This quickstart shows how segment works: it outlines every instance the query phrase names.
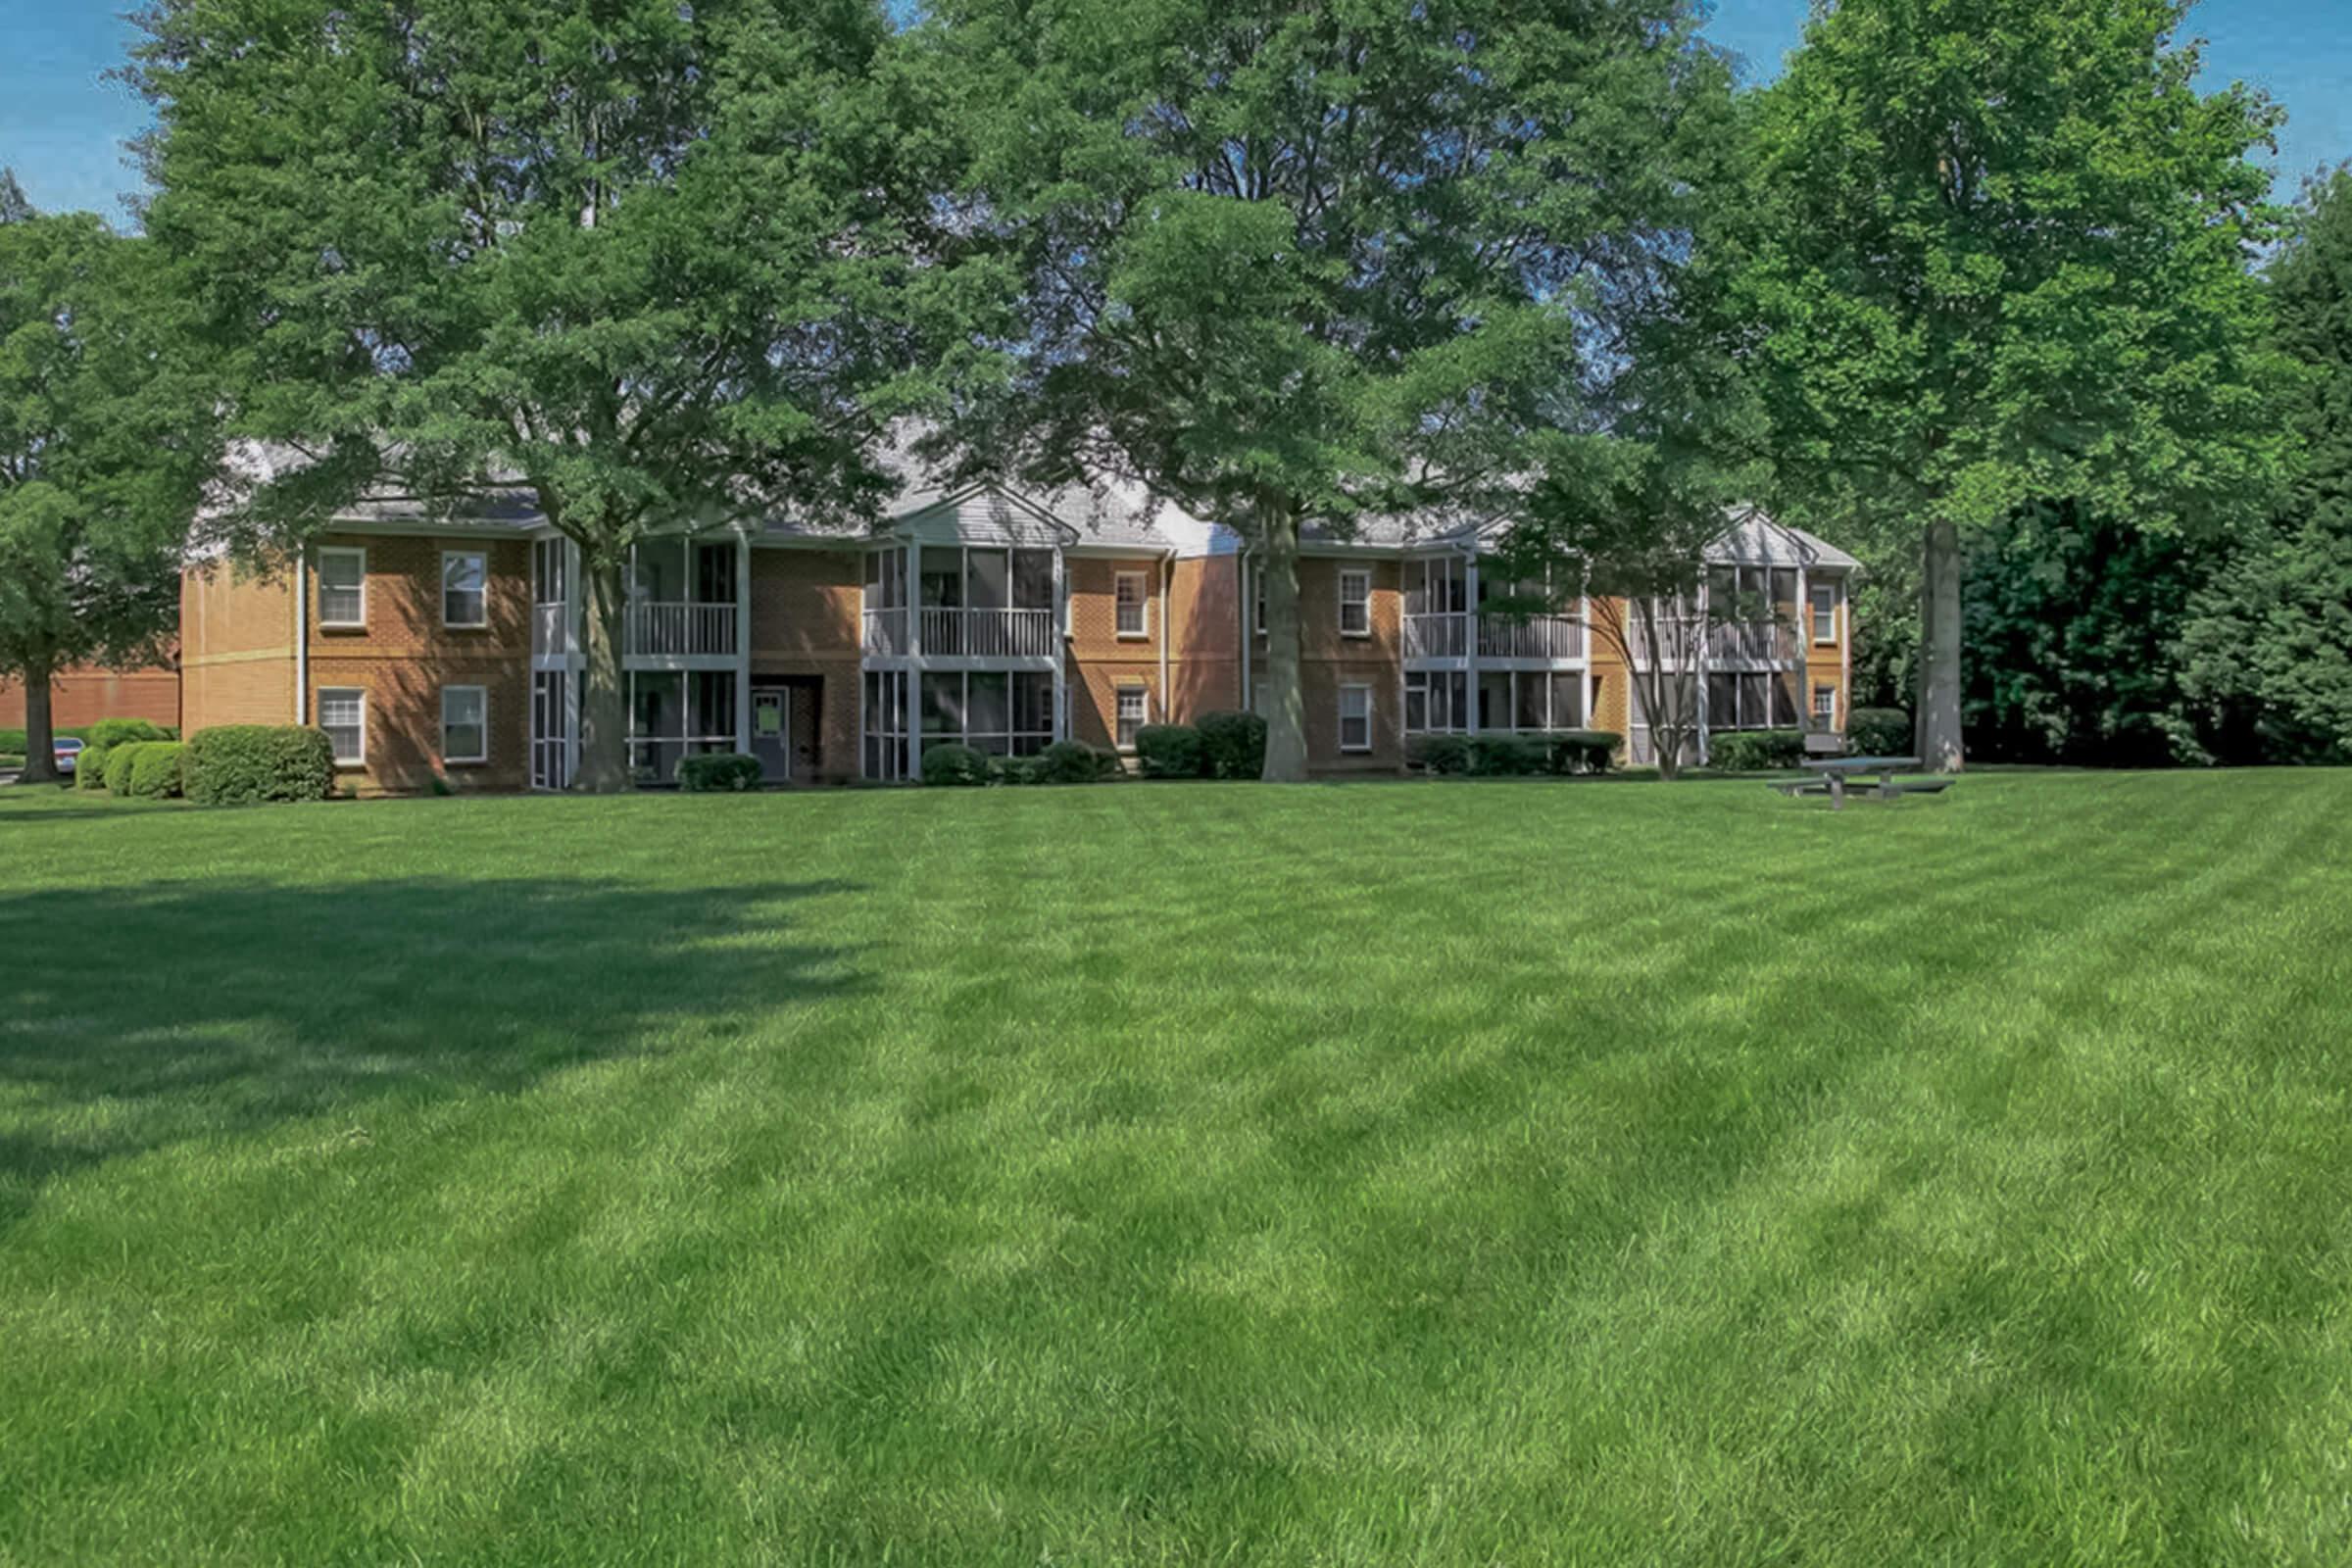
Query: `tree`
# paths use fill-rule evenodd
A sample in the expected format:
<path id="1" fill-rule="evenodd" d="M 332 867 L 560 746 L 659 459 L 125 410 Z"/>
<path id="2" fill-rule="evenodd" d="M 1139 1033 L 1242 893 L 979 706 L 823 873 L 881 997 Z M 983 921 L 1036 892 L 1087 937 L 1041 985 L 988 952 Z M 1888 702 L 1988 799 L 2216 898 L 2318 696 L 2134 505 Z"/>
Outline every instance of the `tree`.
<path id="1" fill-rule="evenodd" d="M 208 393 L 181 349 L 179 304 L 150 241 L 114 235 L 92 215 L 35 216 L 6 172 L 0 171 L 0 672 L 22 680 L 26 695 L 26 780 L 55 780 L 51 681 L 58 670 L 82 662 L 140 662 L 159 657 L 176 623 L 181 547 L 217 457 Z"/>
<path id="2" fill-rule="evenodd" d="M 2352 168 L 2343 166 L 2309 183 L 2298 233 L 2269 270 L 2280 345 L 2307 372 L 2288 410 L 2287 427 L 2304 460 L 2271 525 L 2243 541 L 2193 604 L 2182 638 L 2183 673 L 2197 744 L 2224 753 L 2280 760 L 2352 760 Z"/>
<path id="3" fill-rule="evenodd" d="M 1785 78 L 1755 96 L 1750 116 L 1753 201 L 1722 251 L 1739 335 L 1773 414 L 1784 512 L 1852 535 L 1909 535 L 1921 569 L 1918 744 L 1936 767 L 1961 766 L 1962 536 L 2052 496 L 2144 528 L 2225 527 L 2265 496 L 2281 463 L 2272 398 L 2282 377 L 2248 264 L 2276 232 L 2266 175 L 2246 155 L 2272 139 L 2278 112 L 2247 88 L 2198 93 L 2199 45 L 2179 40 L 2183 0 L 1846 0 L 1818 4 Z"/>
<path id="4" fill-rule="evenodd" d="M 1572 19 L 1489 0 L 1403 7 L 1367 0 L 1245 5 L 1080 0 L 1047 9 L 1018 0 L 943 0 L 921 36 L 940 78 L 954 84 L 971 163 L 961 208 L 969 236 L 1012 259 L 1022 281 L 1022 328 L 998 395 L 966 399 L 956 431 L 967 460 L 1053 484 L 1090 475 L 1131 480 L 1243 535 L 1265 577 L 1269 709 L 1265 778 L 1302 778 L 1306 764 L 1298 666 L 1298 558 L 1303 524 L 1346 536 L 1363 514 L 1428 508 L 1475 516 L 1521 465 L 1527 431 L 1585 423 L 1627 363 L 1621 335 L 1687 246 L 1692 169 L 1729 111 L 1726 70 L 1694 37 L 1690 0 L 1591 0 Z"/>
<path id="5" fill-rule="evenodd" d="M 296 472 L 261 488 L 232 514 L 250 550 L 300 539 L 363 490 L 400 490 L 444 511 L 517 490 L 581 550 L 586 602 L 580 787 L 617 790 L 627 781 L 621 651 L 625 565 L 633 544 L 653 534 L 737 525 L 783 509 L 853 512 L 884 484 L 865 457 L 888 419 L 926 403 L 968 333 L 966 272 L 915 266 L 931 181 L 908 169 L 930 150 L 919 110 L 888 64 L 889 25 L 874 0 L 792 6 L 745 0 L 162 0 L 145 13 L 134 76 L 157 110 L 148 229 L 201 271 L 222 364 L 233 373 L 232 430 L 296 450 Z"/>

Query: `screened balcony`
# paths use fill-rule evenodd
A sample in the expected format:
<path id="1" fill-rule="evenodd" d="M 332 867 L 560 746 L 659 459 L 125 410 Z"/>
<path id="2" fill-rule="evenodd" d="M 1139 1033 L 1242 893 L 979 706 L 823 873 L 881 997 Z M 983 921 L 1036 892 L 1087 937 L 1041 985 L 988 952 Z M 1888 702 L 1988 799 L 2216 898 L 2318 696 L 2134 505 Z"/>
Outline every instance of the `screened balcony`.
<path id="1" fill-rule="evenodd" d="M 1049 660 L 1058 655 L 1059 641 L 1054 552 L 1049 549 L 944 545 L 874 549 L 867 556 L 860 646 L 868 657 L 885 659 Z"/>

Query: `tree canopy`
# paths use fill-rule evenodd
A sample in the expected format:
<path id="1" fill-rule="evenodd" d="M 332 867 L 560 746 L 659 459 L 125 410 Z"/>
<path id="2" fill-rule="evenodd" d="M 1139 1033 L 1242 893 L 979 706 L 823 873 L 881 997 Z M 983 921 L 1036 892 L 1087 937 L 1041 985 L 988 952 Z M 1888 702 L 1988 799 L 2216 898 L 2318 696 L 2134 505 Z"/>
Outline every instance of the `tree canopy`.
<path id="1" fill-rule="evenodd" d="M 921 264 L 913 237 L 932 214 L 923 115 L 887 62 L 888 24 L 875 0 L 782 6 L 767 0 L 613 0 L 587 8 L 564 0 L 163 0 L 146 11 L 135 75 L 157 110 L 150 232 L 193 262 L 231 393 L 230 430 L 298 451 L 298 469 L 237 513 L 248 549 L 300 537 L 364 489 L 393 488 L 454 512 L 499 486 L 518 486 L 582 552 L 587 598 L 582 786 L 615 788 L 626 778 L 618 648 L 623 570 L 630 546 L 652 533 L 710 528 L 775 512 L 851 508 L 882 483 L 865 457 L 888 419 L 930 402 L 969 333 L 958 271 Z"/>
<path id="2" fill-rule="evenodd" d="M 1912 540 L 1923 577 L 1920 745 L 1938 765 L 1960 762 L 1961 536 L 2053 497 L 2139 527 L 2223 526 L 2260 506 L 2281 464 L 2273 399 L 2283 376 L 2249 265 L 2277 233 L 2266 174 L 2246 155 L 2270 140 L 2278 112 L 2252 90 L 2199 91 L 2200 46 L 2180 37 L 2181 0 L 1847 0 L 1818 7 L 1784 78 L 1755 96 L 1749 120 L 1754 200 L 1734 207 L 1723 249 L 1735 333 L 1771 412 L 1783 510 L 1851 539 Z"/>
<path id="3" fill-rule="evenodd" d="M 1528 430 L 1588 427 L 1627 361 L 1625 332 L 1688 246 L 1695 169 L 1726 122 L 1729 75 L 1695 37 L 1690 0 L 1592 0 L 1565 14 L 1482 0 L 1400 7 L 1364 0 L 1239 7 L 1197 0 L 1082 0 L 1043 9 L 1015 0 L 942 0 L 921 38 L 970 150 L 961 205 L 972 240 L 1011 259 L 1020 281 L 1020 327 L 1004 383 L 964 403 L 957 434 L 974 459 L 1053 481 L 1090 472 L 1130 478 L 1247 538 L 1267 577 L 1269 778 L 1300 777 L 1306 764 L 1298 688 L 1296 562 L 1302 523 L 1345 536 L 1367 514 L 1447 505 L 1473 515 L 1520 462 Z"/>
<path id="4" fill-rule="evenodd" d="M 27 777 L 53 777 L 50 678 L 62 668 L 84 662 L 136 662 L 162 656 L 177 621 L 179 563 L 186 530 L 218 460 L 207 377 L 197 373 L 184 350 L 178 298 L 151 241 L 115 235 L 91 214 L 37 216 L 8 176 L 0 173 L 0 672 L 23 680 L 27 699 Z"/>

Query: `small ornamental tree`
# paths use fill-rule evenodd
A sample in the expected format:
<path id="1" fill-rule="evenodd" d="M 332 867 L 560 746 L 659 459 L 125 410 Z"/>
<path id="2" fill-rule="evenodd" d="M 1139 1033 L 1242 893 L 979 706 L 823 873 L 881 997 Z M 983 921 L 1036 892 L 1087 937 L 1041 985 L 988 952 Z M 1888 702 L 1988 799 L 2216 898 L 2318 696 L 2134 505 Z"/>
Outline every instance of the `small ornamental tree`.
<path id="1" fill-rule="evenodd" d="M 405 492 L 446 513 L 518 490 L 582 552 L 586 609 L 580 788 L 627 787 L 621 636 L 630 547 L 653 534 L 712 529 L 775 513 L 856 510 L 882 485 L 864 457 L 886 419 L 923 404 L 969 337 L 963 271 L 916 265 L 911 235 L 931 219 L 924 113 L 888 67 L 890 28 L 877 0 L 808 6 L 666 0 L 156 0 L 131 74 L 157 112 L 148 228 L 202 276 L 213 344 L 233 384 L 232 431 L 296 450 L 294 469 L 235 498 L 223 516 L 233 544 L 265 554 L 317 528 L 363 490 Z"/>
<path id="2" fill-rule="evenodd" d="M 1530 430 L 1578 424 L 1623 368 L 1622 332 L 1684 251 L 1700 153 L 1715 146 L 1729 109 L 1727 70 L 1693 35 L 1701 9 L 1690 0 L 1592 0 L 1569 14 L 1478 0 L 1408 6 L 1371 0 L 1134 6 L 1130 0 L 940 0 L 917 35 L 956 101 L 971 163 L 959 209 L 968 241 L 1013 259 L 1023 318 L 1002 396 L 968 399 L 957 424 L 964 453 L 1033 480 L 1128 479 L 1242 535 L 1265 580 L 1268 780 L 1304 776 L 1297 574 L 1302 527 L 1347 535 L 1365 514 L 1446 508 L 1482 515 Z"/>
<path id="3" fill-rule="evenodd" d="M 2271 140 L 2278 113 L 2252 90 L 2197 91 L 2201 47 L 2179 37 L 2186 0 L 1845 0 L 1817 6 L 1784 76 L 1753 99 L 1743 194 L 1710 258 L 1730 273 L 1734 337 L 1770 407 L 1783 508 L 1871 551 L 1907 547 L 1921 568 L 1918 747 L 1933 767 L 1961 765 L 1963 535 L 2052 497 L 2137 526 L 2228 528 L 2260 511 L 2281 466 L 2275 395 L 2282 379 L 2251 265 L 2277 232 L 2267 174 L 2247 155 Z"/>
<path id="4" fill-rule="evenodd" d="M 26 707 L 26 780 L 55 780 L 52 678 L 60 669 L 81 662 L 137 663 L 164 658 L 176 622 L 181 546 L 217 454 L 205 380 L 192 373 L 180 340 L 180 305 L 151 241 L 115 235 L 93 215 L 34 215 L 11 176 L 0 170 L 0 672 L 23 683 Z"/>

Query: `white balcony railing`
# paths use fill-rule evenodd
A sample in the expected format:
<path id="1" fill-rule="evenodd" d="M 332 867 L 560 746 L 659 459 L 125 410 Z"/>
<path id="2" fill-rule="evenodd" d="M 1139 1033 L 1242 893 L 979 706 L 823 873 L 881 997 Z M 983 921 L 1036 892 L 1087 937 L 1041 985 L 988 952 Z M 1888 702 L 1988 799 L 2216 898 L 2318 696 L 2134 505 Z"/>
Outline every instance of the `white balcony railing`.
<path id="1" fill-rule="evenodd" d="M 1403 618 L 1403 648 L 1406 659 L 1461 658 L 1466 656 L 1469 644 L 1469 615 L 1457 612 L 1406 614 Z"/>
<path id="2" fill-rule="evenodd" d="M 903 608 L 864 610 L 862 617 L 862 650 L 868 656 L 903 657 L 909 653 L 907 612 Z"/>
<path id="3" fill-rule="evenodd" d="M 627 607 L 625 649 L 629 656 L 673 657 L 733 657 L 737 650 L 737 607 L 732 603 L 637 601 Z"/>
<path id="4" fill-rule="evenodd" d="M 927 657 L 1013 658 L 1018 657 L 1052 657 L 1055 654 L 1054 615 L 1050 609 L 972 609 L 925 607 L 919 612 L 920 650 Z"/>
<path id="5" fill-rule="evenodd" d="M 1483 659 L 1521 659 L 1566 661 L 1583 659 L 1586 655 L 1586 627 L 1582 621 L 1562 616 L 1542 616 L 1519 621 L 1504 617 L 1481 616 L 1479 628 L 1479 656 Z"/>
<path id="6" fill-rule="evenodd" d="M 566 606 L 560 603 L 535 603 L 532 608 L 532 647 L 534 655 L 563 655 L 576 652 L 575 639 L 566 620 Z"/>

